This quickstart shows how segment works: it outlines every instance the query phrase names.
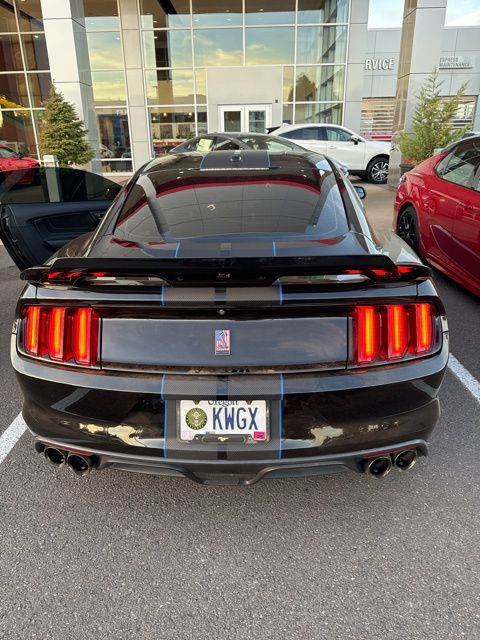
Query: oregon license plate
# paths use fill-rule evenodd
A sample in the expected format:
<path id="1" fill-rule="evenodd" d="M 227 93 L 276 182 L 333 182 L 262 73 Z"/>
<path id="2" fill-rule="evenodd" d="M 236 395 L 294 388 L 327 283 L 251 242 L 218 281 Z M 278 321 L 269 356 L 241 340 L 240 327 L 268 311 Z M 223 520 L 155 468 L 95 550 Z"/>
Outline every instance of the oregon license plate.
<path id="1" fill-rule="evenodd" d="M 198 438 L 204 440 L 209 439 L 223 441 L 233 440 L 242 442 L 249 441 L 256 441 L 263 442 L 268 440 L 268 414 L 266 401 L 248 401 L 234 400 L 230 401 L 214 400 L 197 401 L 184 400 L 180 402 L 180 439 L 190 441 Z"/>

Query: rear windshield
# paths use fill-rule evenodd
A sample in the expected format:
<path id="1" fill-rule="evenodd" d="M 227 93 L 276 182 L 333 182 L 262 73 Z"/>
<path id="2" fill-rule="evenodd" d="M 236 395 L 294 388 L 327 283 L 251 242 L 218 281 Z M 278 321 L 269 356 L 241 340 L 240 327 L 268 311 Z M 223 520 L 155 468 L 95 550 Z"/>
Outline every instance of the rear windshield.
<path id="1" fill-rule="evenodd" d="M 140 242 L 149 242 L 157 240 L 174 241 L 236 235 L 261 234 L 316 238 L 335 237 L 348 232 L 348 222 L 336 180 L 327 162 L 324 169 L 310 168 L 285 171 L 280 168 L 257 171 L 232 172 L 226 171 L 159 171 L 140 176 L 126 200 L 116 224 L 115 235 L 122 239 Z"/>

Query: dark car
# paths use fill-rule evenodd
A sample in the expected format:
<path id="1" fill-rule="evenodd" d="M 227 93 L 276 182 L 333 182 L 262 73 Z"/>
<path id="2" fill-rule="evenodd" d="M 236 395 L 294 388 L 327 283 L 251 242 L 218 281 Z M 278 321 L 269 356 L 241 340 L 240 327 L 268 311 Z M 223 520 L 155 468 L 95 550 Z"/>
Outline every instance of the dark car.
<path id="1" fill-rule="evenodd" d="M 397 233 L 431 264 L 475 294 L 480 297 L 480 135 L 458 141 L 437 155 L 423 162 L 402 176 L 395 200 L 395 226 Z"/>
<path id="2" fill-rule="evenodd" d="M 97 229 L 72 240 L 40 267 L 25 257 L 49 245 L 50 235 L 67 225 L 69 214 L 81 204 L 56 202 L 42 207 L 15 203 L 15 188 L 3 194 L 2 238 L 19 265 L 32 264 L 21 275 L 27 284 L 20 298 L 12 338 L 12 361 L 25 398 L 23 416 L 35 437 L 36 449 L 57 466 L 67 465 L 79 474 L 104 467 L 186 477 L 202 483 L 250 484 L 262 478 L 304 476 L 348 469 L 381 477 L 393 467 L 408 469 L 427 451 L 427 440 L 439 416 L 438 393 L 449 354 L 445 313 L 432 282 L 429 270 L 396 234 L 376 235 L 370 227 L 355 189 L 326 158 L 313 163 L 305 154 L 259 151 L 171 154 L 145 165 L 118 194 Z M 96 189 L 98 214 L 108 195 Z"/>

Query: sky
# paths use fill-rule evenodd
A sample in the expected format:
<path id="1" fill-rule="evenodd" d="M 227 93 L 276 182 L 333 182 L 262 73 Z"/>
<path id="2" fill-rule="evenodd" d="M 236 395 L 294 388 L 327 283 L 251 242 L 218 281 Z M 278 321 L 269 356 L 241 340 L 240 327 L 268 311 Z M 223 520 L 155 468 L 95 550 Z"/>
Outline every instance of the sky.
<path id="1" fill-rule="evenodd" d="M 370 0 L 368 24 L 369 28 L 391 28 L 400 27 L 402 23 L 404 0 Z M 448 0 L 445 26 L 467 26 L 480 25 L 480 0 Z"/>

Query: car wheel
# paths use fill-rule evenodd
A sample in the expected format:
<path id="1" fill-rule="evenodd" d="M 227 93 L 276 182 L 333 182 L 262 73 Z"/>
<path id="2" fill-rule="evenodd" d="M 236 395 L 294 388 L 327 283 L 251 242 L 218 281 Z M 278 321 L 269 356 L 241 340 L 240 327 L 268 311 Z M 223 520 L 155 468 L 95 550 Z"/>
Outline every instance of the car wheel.
<path id="1" fill-rule="evenodd" d="M 384 157 L 380 157 L 375 159 L 370 162 L 367 168 L 366 175 L 368 181 L 375 184 L 383 184 L 387 182 L 389 166 L 389 162 L 388 158 Z"/>
<path id="2" fill-rule="evenodd" d="M 417 214 L 413 206 L 408 206 L 400 213 L 397 222 L 397 227 L 396 232 L 402 239 L 418 253 L 419 251 L 419 231 Z"/>

